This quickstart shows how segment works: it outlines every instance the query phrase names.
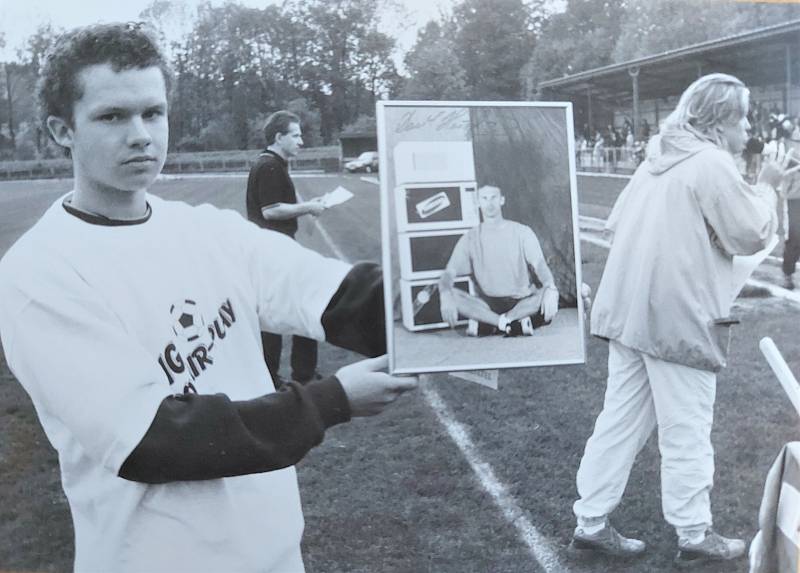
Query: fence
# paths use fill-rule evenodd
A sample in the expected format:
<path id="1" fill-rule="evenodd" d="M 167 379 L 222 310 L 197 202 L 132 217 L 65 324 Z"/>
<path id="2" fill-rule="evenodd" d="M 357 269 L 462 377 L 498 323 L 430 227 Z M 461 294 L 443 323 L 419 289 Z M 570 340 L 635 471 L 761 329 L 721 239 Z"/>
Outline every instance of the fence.
<path id="1" fill-rule="evenodd" d="M 576 165 L 578 170 L 614 173 L 632 173 L 644 158 L 644 147 L 608 147 L 604 146 L 596 149 L 589 148 L 576 150 Z"/>
<path id="2" fill-rule="evenodd" d="M 234 150 L 230 151 L 169 153 L 163 169 L 164 173 L 238 172 L 247 171 L 258 159 L 260 150 Z M 72 161 L 66 157 L 58 159 L 0 162 L 0 180 L 12 180 L 72 177 Z M 297 157 L 290 159 L 290 169 L 302 171 L 313 170 L 327 172 L 337 172 L 341 170 L 341 150 L 339 146 L 327 146 L 301 150 Z"/>

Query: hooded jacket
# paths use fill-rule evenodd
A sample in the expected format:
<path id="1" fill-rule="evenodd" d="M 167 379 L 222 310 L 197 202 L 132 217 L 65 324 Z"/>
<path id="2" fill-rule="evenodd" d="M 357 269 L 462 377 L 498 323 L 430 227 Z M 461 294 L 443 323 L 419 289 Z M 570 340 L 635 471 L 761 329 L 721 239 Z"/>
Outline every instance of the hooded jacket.
<path id="1" fill-rule="evenodd" d="M 738 171 L 732 155 L 690 128 L 669 128 L 651 140 L 647 159 L 637 170 L 618 198 L 605 228 L 613 234 L 612 244 L 591 315 L 591 333 L 597 336 L 617 341 L 631 348 L 663 360 L 714 372 L 725 366 L 729 339 L 730 307 L 735 296 L 732 271 L 732 256 L 754 254 L 768 245 L 777 228 L 776 199 L 774 191 L 766 185 L 749 186 Z"/>

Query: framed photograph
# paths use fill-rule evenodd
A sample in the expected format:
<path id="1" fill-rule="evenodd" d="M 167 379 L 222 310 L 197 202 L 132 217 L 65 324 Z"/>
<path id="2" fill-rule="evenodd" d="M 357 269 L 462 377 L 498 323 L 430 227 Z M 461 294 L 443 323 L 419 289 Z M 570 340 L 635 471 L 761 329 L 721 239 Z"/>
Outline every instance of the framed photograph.
<path id="1" fill-rule="evenodd" d="M 386 308 L 387 340 L 391 373 L 448 372 L 581 363 L 585 361 L 584 307 L 581 297 L 580 248 L 571 103 L 559 102 L 451 102 L 383 101 L 377 103 L 378 142 L 381 168 L 382 249 Z"/>

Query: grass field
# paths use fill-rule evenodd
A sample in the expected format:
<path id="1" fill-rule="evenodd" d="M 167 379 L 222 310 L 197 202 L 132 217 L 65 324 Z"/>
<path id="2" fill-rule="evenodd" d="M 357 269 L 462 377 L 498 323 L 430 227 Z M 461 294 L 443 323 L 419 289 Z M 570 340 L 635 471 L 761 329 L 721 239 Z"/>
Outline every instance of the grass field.
<path id="1" fill-rule="evenodd" d="M 629 564 L 603 560 L 586 563 L 569 562 L 564 551 L 573 527 L 574 476 L 586 440 L 602 404 L 606 371 L 607 345 L 599 340 L 588 339 L 586 365 L 501 371 L 499 392 L 439 374 L 421 382 L 440 397 L 455 420 L 465 428 L 479 456 L 521 509 L 517 519 L 529 521 L 540 535 L 540 542 L 554 551 L 556 560 L 540 565 L 530 547 L 496 505 L 438 419 L 427 392 L 418 391 L 403 398 L 381 417 L 359 420 L 330 430 L 323 443 L 297 466 L 307 525 L 303 548 L 309 573 L 348 572 L 515 572 L 564 571 L 591 573 L 671 571 L 676 539 L 660 511 L 658 451 L 653 437 L 635 465 L 624 500 L 612 518 L 624 533 L 644 537 L 650 546 L 646 557 Z M 719 377 L 713 440 L 716 448 L 716 483 L 712 498 L 716 525 L 722 533 L 751 538 L 756 530 L 757 512 L 766 471 L 783 443 L 799 437 L 799 421 L 756 347 L 760 336 L 772 335 L 796 373 L 800 368 L 800 348 L 796 341 L 800 308 L 776 297 L 740 298 L 735 311 L 743 323 L 733 332 L 730 366 Z M 40 428 L 29 400 L 10 374 L 0 354 L 0 571 L 69 571 L 72 564 L 72 530 L 68 507 L 61 491 L 56 458 Z M 304 222 L 298 240 L 328 255 L 339 253 L 349 260 L 380 260 L 378 186 L 354 176 L 297 178 L 298 191 L 305 197 L 317 196 L 341 184 L 355 193 L 353 200 L 322 215 L 319 228 Z M 70 189 L 70 181 L 0 182 L 0 255 L 58 196 Z M 169 178 L 160 181 L 154 190 L 159 196 L 195 203 L 207 202 L 243 211 L 244 178 L 240 177 Z M 578 179 L 582 215 L 605 217 L 623 180 L 588 177 Z M 596 288 L 607 252 L 597 245 L 582 243 L 583 280 Z M 320 369 L 327 374 L 355 357 L 351 353 L 321 344 Z M 703 571 L 746 572 L 745 560 L 709 568 Z"/>

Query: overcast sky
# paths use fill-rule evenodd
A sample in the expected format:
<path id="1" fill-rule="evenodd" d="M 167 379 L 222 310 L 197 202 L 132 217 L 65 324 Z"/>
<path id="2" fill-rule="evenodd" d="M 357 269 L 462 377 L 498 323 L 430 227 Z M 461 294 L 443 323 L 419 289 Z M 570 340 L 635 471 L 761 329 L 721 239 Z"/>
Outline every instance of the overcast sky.
<path id="1" fill-rule="evenodd" d="M 0 50 L 0 59 L 12 59 L 15 51 L 29 35 L 33 33 L 39 24 L 49 22 L 56 27 L 70 28 L 98 21 L 126 21 L 136 19 L 141 11 L 151 4 L 152 0 L 126 0 L 121 2 L 114 0 L 81 0 L 77 3 L 66 0 L 0 0 L 0 31 L 5 36 L 6 47 Z M 455 0 L 395 0 L 407 13 L 407 17 L 384 17 L 381 26 L 382 31 L 398 39 L 399 47 L 405 51 L 413 44 L 416 37 L 416 30 L 430 20 L 437 18 L 442 10 L 449 11 Z M 261 7 L 279 2 L 276 0 L 239 0 L 238 3 L 252 7 Z M 187 4 L 193 7 L 200 3 L 200 0 L 182 0 Z M 212 4 L 217 5 L 225 3 L 221 0 L 211 0 Z"/>

